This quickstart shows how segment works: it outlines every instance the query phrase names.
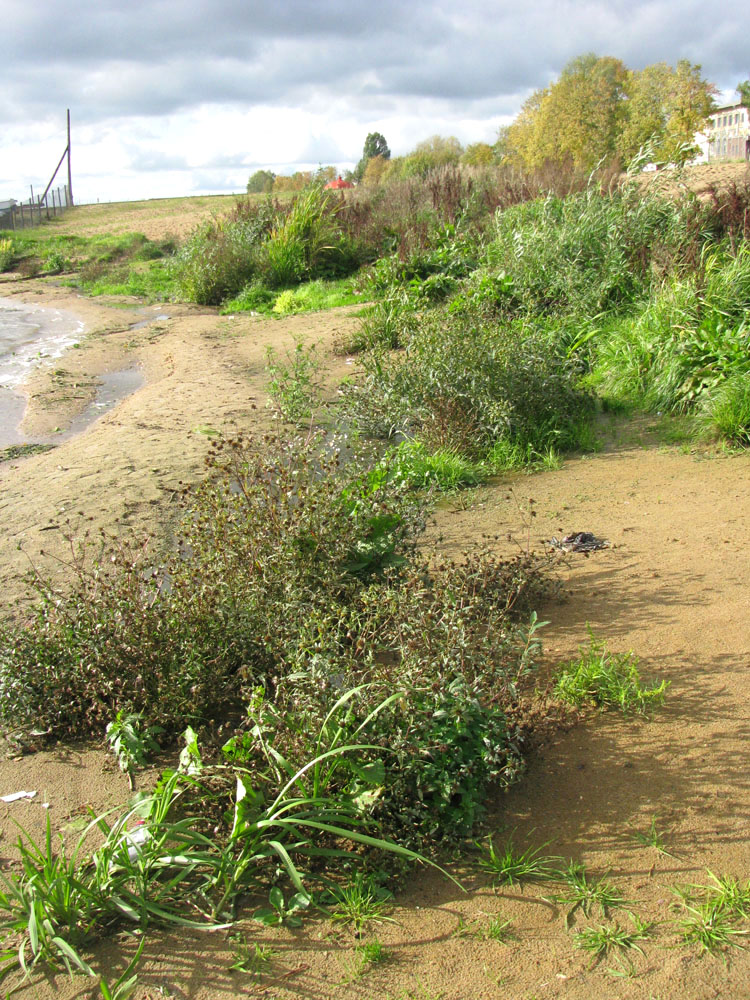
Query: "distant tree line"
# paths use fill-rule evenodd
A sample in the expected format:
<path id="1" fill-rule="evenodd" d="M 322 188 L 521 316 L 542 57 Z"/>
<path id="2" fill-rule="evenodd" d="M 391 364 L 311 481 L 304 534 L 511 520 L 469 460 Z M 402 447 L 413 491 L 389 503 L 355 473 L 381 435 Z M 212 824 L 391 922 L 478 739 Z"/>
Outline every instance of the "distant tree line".
<path id="1" fill-rule="evenodd" d="M 435 135 L 422 141 L 406 156 L 393 157 L 385 137 L 377 131 L 366 135 L 362 155 L 353 171 L 344 172 L 344 177 L 368 188 L 411 177 L 426 177 L 432 170 L 449 166 L 486 167 L 501 163 L 532 169 L 550 164 L 589 170 L 601 164 L 627 166 L 642 149 L 654 162 L 684 163 L 695 155 L 694 136 L 704 125 L 714 105 L 715 87 L 701 76 L 701 66 L 682 59 L 675 67 L 659 62 L 638 71 L 630 70 L 621 60 L 589 53 L 572 60 L 554 83 L 531 94 L 512 123 L 501 129 L 494 145 L 479 141 L 464 147 L 456 137 Z M 277 176 L 269 170 L 257 170 L 249 179 L 247 190 L 252 193 L 276 193 L 301 190 L 312 183 L 327 183 L 338 175 L 332 165 L 317 170 Z M 750 80 L 737 85 L 741 102 L 750 106 Z"/>

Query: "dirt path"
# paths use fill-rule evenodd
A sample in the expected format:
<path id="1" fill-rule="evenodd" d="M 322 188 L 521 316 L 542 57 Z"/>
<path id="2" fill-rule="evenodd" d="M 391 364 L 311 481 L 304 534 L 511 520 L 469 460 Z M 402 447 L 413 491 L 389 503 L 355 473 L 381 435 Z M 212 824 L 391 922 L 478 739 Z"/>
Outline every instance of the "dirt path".
<path id="1" fill-rule="evenodd" d="M 632 441 L 535 477 L 517 478 L 509 501 L 506 484 L 480 490 L 470 509 L 441 509 L 434 544 L 456 554 L 482 535 L 522 536 L 520 508 L 534 497 L 533 539 L 586 529 L 610 538 L 613 547 L 586 558 L 572 555 L 561 570 L 568 597 L 541 607 L 548 663 L 570 656 L 586 638 L 587 625 L 616 652 L 632 649 L 642 658 L 642 672 L 671 680 L 666 705 L 650 723 L 597 715 L 554 737 L 531 757 L 526 779 L 492 808 L 488 829 L 500 846 L 514 830 L 516 842 L 585 862 L 599 875 L 607 872 L 641 917 L 660 922 L 635 959 L 635 977 L 612 977 L 613 958 L 592 969 L 589 955 L 575 949 L 571 931 L 602 921 L 577 914 L 570 932 L 564 927 L 564 908 L 545 901 L 549 886 L 494 892 L 469 858 L 455 867 L 468 892 L 421 870 L 398 900 L 394 922 L 372 926 L 388 957 L 358 975 L 353 934 L 317 917 L 298 930 L 264 930 L 246 922 L 238 930 L 275 949 L 269 970 L 260 978 L 227 971 L 233 956 L 225 935 L 155 936 L 145 954 L 135 998 L 226 998 L 246 995 L 279 998 L 446 998 L 669 998 L 750 997 L 750 960 L 746 952 L 733 951 L 728 965 L 680 946 L 670 906 L 676 884 L 707 881 L 706 871 L 750 877 L 750 783 L 745 758 L 750 726 L 748 675 L 750 638 L 746 543 L 750 526 L 750 457 L 703 458 Z M 117 517 L 136 528 L 167 517 L 179 480 L 198 476 L 208 428 L 241 427 L 266 418 L 263 365 L 266 343 L 282 347 L 301 333 L 326 345 L 352 320 L 339 314 L 280 321 L 232 320 L 190 310 L 137 331 L 106 332 L 111 315 L 105 307 L 98 319 L 90 311 L 91 345 L 74 360 L 92 371 L 125 360 L 143 365 L 147 384 L 85 432 L 54 451 L 0 466 L 0 582 L 11 603 L 21 593 L 16 579 L 25 562 L 15 545 L 63 551 L 60 524 L 70 511 L 94 518 L 92 526 L 111 525 Z M 62 750 L 0 763 L 0 793 L 34 787 L 39 799 L 6 806 L 1 853 L 10 857 L 14 818 L 41 832 L 48 802 L 54 826 L 69 824 L 87 803 L 97 810 L 127 797 L 126 783 L 96 749 L 80 754 Z M 18 997 L 91 997 L 91 984 L 58 977 Z M 647 831 L 653 818 L 674 858 L 637 843 L 632 834 Z M 514 937 L 504 943 L 479 936 L 492 916 L 511 920 Z M 113 944 L 99 956 L 117 968 L 123 951 Z"/>

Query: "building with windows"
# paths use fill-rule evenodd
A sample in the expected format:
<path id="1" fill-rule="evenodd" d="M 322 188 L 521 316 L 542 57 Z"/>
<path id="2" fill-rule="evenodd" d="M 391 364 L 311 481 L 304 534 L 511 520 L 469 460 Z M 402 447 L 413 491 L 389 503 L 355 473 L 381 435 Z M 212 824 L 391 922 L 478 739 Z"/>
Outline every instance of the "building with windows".
<path id="1" fill-rule="evenodd" d="M 701 137 L 703 141 L 696 137 L 702 153 L 700 159 L 704 162 L 711 162 L 727 160 L 750 160 L 750 110 L 741 103 L 716 109 L 710 114 L 708 123 Z"/>

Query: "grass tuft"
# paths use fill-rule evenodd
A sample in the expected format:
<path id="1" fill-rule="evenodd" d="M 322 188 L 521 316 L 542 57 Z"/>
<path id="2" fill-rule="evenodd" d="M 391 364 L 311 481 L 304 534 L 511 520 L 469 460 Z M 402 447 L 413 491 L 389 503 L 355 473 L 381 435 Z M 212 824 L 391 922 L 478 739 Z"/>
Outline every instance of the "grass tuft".
<path id="1" fill-rule="evenodd" d="M 523 851 L 515 849 L 511 838 L 500 850 L 496 849 L 490 837 L 486 854 L 479 862 L 480 867 L 492 877 L 493 884 L 511 886 L 526 883 L 536 883 L 555 880 L 558 876 L 558 869 L 554 866 L 561 859 L 543 854 L 546 843 L 536 848 L 530 847 Z"/>
<path id="2" fill-rule="evenodd" d="M 649 687 L 642 685 L 638 668 L 638 658 L 631 652 L 619 654 L 609 652 L 604 642 L 595 639 L 590 631 L 589 649 L 579 649 L 579 658 L 563 666 L 557 676 L 554 692 L 561 700 L 576 706 L 592 703 L 602 708 L 614 708 L 626 714 L 647 715 L 653 709 L 662 704 L 669 682 L 664 680 Z"/>

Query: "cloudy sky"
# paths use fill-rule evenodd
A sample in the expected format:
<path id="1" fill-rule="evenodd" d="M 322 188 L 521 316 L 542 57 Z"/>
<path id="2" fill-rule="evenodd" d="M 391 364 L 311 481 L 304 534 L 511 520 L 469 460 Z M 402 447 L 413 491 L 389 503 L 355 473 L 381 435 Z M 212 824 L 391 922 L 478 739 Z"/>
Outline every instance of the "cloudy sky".
<path id="1" fill-rule="evenodd" d="M 249 175 L 260 167 L 283 173 L 334 163 L 341 171 L 357 162 L 368 131 L 382 131 L 396 156 L 433 134 L 455 135 L 463 142 L 494 141 L 499 126 L 512 120 L 528 93 L 551 82 L 570 59 L 587 51 L 619 57 L 634 70 L 653 62 L 689 59 L 732 101 L 736 82 L 750 77 L 750 5 L 735 4 L 726 18 L 702 0 L 447 0 L 96 0 L 0 0 L 0 198 L 28 198 L 29 186 L 43 190 L 65 147 L 65 111 L 71 109 L 73 184 L 77 202 L 118 200 L 243 190 Z"/>

